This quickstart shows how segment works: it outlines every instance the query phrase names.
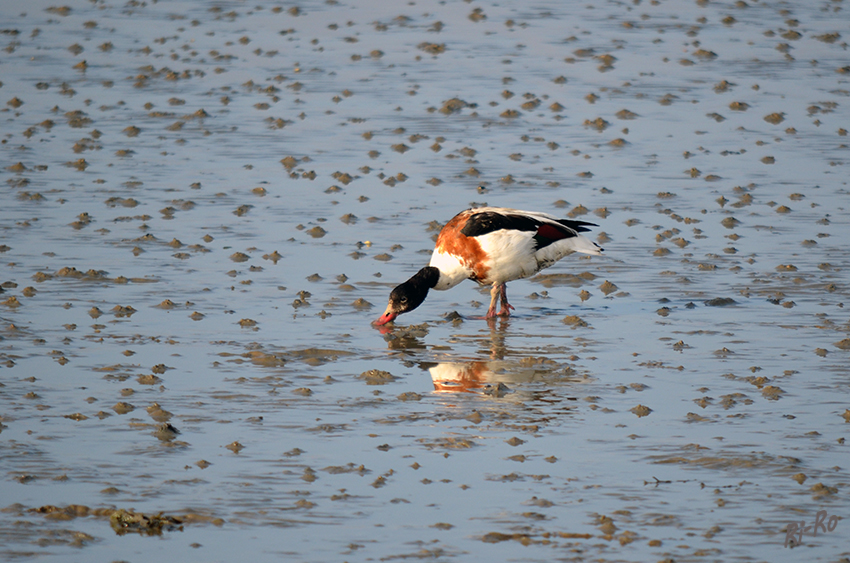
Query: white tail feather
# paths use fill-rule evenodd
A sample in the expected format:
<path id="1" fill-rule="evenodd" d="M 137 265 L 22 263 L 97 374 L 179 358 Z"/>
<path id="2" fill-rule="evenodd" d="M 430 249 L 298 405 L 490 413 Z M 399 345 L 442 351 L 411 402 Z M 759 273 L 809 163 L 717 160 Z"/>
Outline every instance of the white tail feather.
<path id="1" fill-rule="evenodd" d="M 602 248 L 591 240 L 581 235 L 580 235 L 559 241 L 559 243 L 565 243 L 565 246 L 576 252 L 592 255 L 602 255 Z"/>

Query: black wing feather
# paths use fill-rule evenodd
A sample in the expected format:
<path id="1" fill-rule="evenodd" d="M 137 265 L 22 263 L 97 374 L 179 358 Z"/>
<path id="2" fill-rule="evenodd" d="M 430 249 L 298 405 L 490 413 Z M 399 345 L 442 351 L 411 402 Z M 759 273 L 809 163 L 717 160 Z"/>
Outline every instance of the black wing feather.
<path id="1" fill-rule="evenodd" d="M 483 235 L 503 229 L 525 231 L 536 231 L 543 224 L 549 224 L 534 218 L 522 215 L 504 214 L 493 212 L 481 212 L 473 215 L 469 218 L 461 231 L 465 236 L 474 237 Z M 586 227 L 598 225 L 589 222 L 565 219 L 556 219 L 557 223 L 576 232 L 586 232 L 590 230 Z"/>
<path id="2" fill-rule="evenodd" d="M 468 219 L 465 225 L 461 230 L 462 234 L 468 237 L 475 237 L 483 235 L 503 229 L 525 231 L 536 231 L 541 222 L 527 216 L 511 215 L 505 215 L 494 212 L 481 212 L 473 215 Z"/>
<path id="3" fill-rule="evenodd" d="M 599 225 L 592 223 L 583 221 L 579 221 L 566 219 L 558 219 L 557 222 L 577 232 L 587 232 L 591 230 L 586 227 L 595 226 Z"/>

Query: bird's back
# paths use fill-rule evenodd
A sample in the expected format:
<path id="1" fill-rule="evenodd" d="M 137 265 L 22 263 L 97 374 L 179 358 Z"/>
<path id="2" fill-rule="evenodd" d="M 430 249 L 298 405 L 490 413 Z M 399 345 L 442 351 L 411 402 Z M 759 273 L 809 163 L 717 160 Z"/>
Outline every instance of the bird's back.
<path id="1" fill-rule="evenodd" d="M 561 219 L 545 213 L 524 211 L 510 208 L 483 207 L 466 210 L 457 215 L 445 225 L 439 234 L 430 265 L 440 268 L 442 276 L 435 289 L 447 289 L 468 278 L 483 284 L 502 283 L 530 276 L 542 269 L 550 266 L 565 256 L 574 252 L 600 254 L 601 248 L 578 232 L 587 231 L 590 223 Z"/>

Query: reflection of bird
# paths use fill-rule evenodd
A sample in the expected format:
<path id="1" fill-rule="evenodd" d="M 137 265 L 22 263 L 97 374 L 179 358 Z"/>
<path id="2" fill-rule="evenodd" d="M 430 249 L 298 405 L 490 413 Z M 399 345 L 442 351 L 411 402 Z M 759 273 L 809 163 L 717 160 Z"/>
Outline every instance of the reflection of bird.
<path id="1" fill-rule="evenodd" d="M 479 393 L 496 397 L 511 396 L 516 400 L 524 400 L 534 396 L 538 399 L 551 392 L 552 386 L 566 385 L 573 388 L 592 381 L 585 375 L 574 372 L 570 366 L 565 364 L 560 365 L 554 364 L 548 358 L 521 357 L 517 356 L 507 360 L 486 360 L 468 361 L 458 360 L 447 362 L 421 364 L 421 368 L 427 368 L 431 376 L 435 391 L 441 393 Z M 543 383 L 548 390 L 544 391 L 540 386 L 528 386 L 533 382 Z M 556 403 L 562 399 L 554 399 Z"/>
<path id="2" fill-rule="evenodd" d="M 474 392 L 489 385 L 497 385 L 504 382 L 500 379 L 510 382 L 514 381 L 508 376 L 499 377 L 494 370 L 504 367 L 501 362 L 472 361 L 474 362 L 461 362 L 439 363 L 429 369 L 436 392 Z"/>
<path id="3" fill-rule="evenodd" d="M 468 278 L 482 285 L 492 285 L 490 305 L 486 317 L 508 316 L 513 308 L 507 301 L 506 282 L 530 276 L 574 252 L 596 255 L 601 254 L 602 248 L 578 233 L 588 231 L 592 223 L 558 218 L 544 213 L 524 211 L 506 208 L 484 207 L 463 211 L 448 222 L 440 232 L 429 264 L 391 292 L 387 309 L 374 324 L 382 325 L 393 320 L 400 314 L 413 310 L 423 302 L 429 289 L 448 290 Z M 496 313 L 496 302 L 501 297 L 501 310 Z"/>

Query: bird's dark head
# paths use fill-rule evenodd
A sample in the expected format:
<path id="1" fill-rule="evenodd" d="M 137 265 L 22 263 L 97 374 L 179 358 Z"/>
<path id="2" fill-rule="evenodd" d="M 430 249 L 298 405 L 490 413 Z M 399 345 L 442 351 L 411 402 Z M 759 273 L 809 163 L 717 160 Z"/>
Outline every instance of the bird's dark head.
<path id="1" fill-rule="evenodd" d="M 425 267 L 407 281 L 394 288 L 390 294 L 387 307 L 383 315 L 372 324 L 380 326 L 392 321 L 399 315 L 413 310 L 420 306 L 428 294 L 428 290 L 436 285 L 440 271 L 432 267 Z"/>

